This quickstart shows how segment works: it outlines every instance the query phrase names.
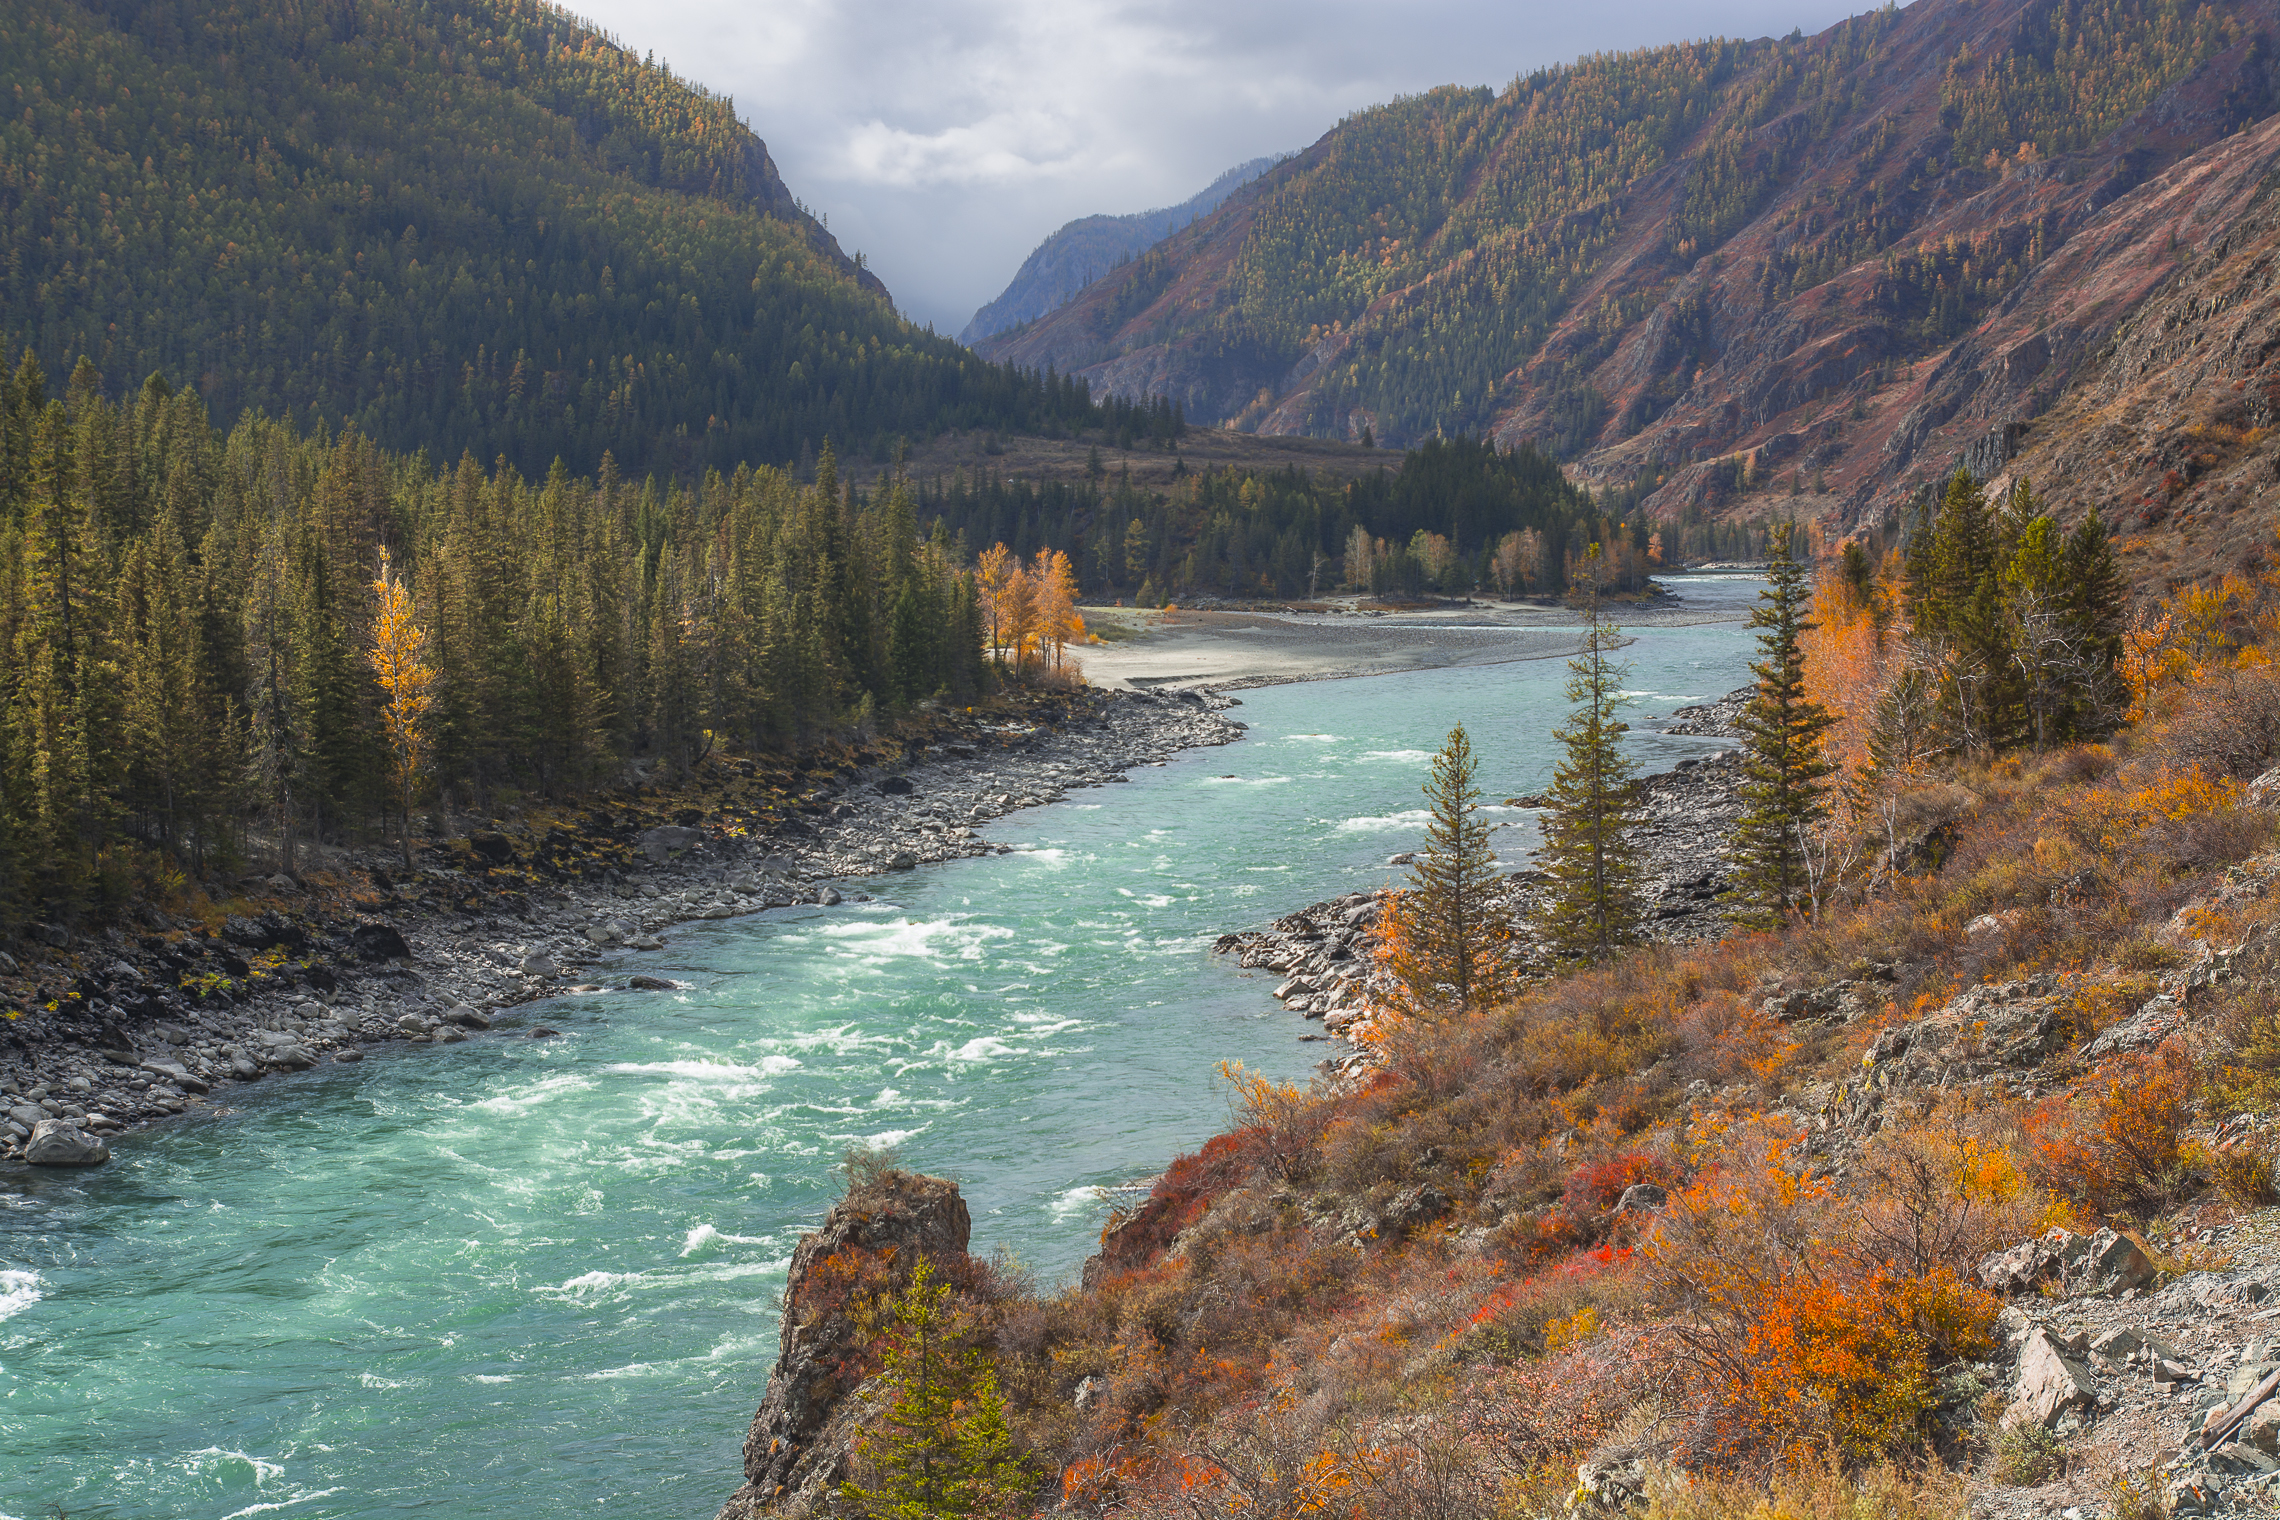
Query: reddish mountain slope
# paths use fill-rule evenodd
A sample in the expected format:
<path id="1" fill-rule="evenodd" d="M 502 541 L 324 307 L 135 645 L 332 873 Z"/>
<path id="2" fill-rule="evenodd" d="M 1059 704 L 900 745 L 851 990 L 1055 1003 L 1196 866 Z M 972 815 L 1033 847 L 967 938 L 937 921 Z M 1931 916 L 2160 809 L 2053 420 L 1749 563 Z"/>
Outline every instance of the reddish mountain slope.
<path id="1" fill-rule="evenodd" d="M 2254 262 L 2237 237 L 2221 269 L 2203 254 L 2258 217 L 2280 138 L 2254 123 L 2275 108 L 2273 50 L 2280 0 L 2198 8 L 2129 0 L 1920 0 L 1801 41 L 1702 45 L 1600 60 L 1522 80 L 1501 94 L 1447 89 L 1359 115 L 1136 264 L 984 352 L 1088 374 L 1097 390 L 1177 396 L 1193 416 L 1258 431 L 1411 440 L 1438 427 L 1550 442 L 1597 486 L 1636 490 L 1666 517 L 1720 511 L 1746 491 L 1810 489 L 1846 523 L 1881 514 L 1976 445 L 1981 466 L 2000 468 L 2024 435 L 2034 458 L 2074 419 L 2200 373 L 2169 346 L 2103 403 L 2069 392 L 2103 374 L 2115 339 L 2182 268 L 2206 299 Z M 2146 469 L 2178 450 L 2139 441 Z"/>

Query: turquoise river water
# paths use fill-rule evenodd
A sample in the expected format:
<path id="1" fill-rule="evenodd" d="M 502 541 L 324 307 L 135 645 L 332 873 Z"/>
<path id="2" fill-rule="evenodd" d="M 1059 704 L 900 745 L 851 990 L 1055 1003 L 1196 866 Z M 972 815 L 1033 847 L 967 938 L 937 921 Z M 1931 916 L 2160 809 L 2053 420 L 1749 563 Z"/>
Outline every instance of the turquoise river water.
<path id="1" fill-rule="evenodd" d="M 1492 799 L 1548 780 L 1564 663 L 1540 660 L 1245 692 L 1248 737 L 990 826 L 1016 850 L 869 884 L 881 901 L 682 927 L 641 968 L 687 982 L 684 993 L 591 995 L 546 1006 L 559 1041 L 488 1037 L 450 1049 L 393 1049 L 232 1094 L 229 1110 L 128 1137 L 90 1174 L 0 1170 L 0 1519 L 578 1515 L 705 1520 L 740 1480 L 740 1441 L 776 1353 L 776 1306 L 793 1246 L 837 1194 L 836 1160 L 854 1143 L 896 1143 L 910 1165 L 962 1179 L 981 1251 L 1002 1245 L 1049 1281 L 1069 1277 L 1097 1238 L 1103 1187 L 1150 1174 L 1225 1123 L 1222 1059 L 1298 1080 L 1330 1049 L 1207 947 L 1216 935 L 1394 875 L 1385 858 L 1419 840 L 1425 764 L 1454 721 L 1468 724 Z M 1639 630 L 1629 651 L 1641 719 L 1740 685 L 1751 641 L 1730 622 Z M 1741 607 L 1756 583 L 1684 577 L 1674 587 L 1703 611 Z M 1653 769 L 1715 745 L 1641 733 L 1632 742 Z M 1531 842 L 1525 815 L 1504 812 L 1508 859 Z"/>

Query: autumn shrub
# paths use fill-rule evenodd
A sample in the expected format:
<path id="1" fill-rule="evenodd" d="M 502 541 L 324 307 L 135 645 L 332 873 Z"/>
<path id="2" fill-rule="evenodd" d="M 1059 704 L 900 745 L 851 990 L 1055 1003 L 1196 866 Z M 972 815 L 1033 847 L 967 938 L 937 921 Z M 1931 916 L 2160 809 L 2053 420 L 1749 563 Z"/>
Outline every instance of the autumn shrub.
<path id="1" fill-rule="evenodd" d="M 2220 1036 L 2206 1088 L 2211 1107 L 2220 1117 L 2268 1113 L 2280 1107 L 2280 992 L 2267 977 L 2258 977 L 2245 985 L 2226 990 L 2223 1009 L 2213 1021 Z"/>
<path id="2" fill-rule="evenodd" d="M 2062 1474 L 2065 1468 L 2067 1455 L 2065 1447 L 2054 1433 L 2038 1424 L 2016 1423 L 1999 1429 L 1992 1444 L 1990 1472 L 1999 1482 L 2016 1487 L 2037 1487 Z"/>
<path id="3" fill-rule="evenodd" d="M 2034 1173 L 2043 1185 L 2101 1216 L 2166 1209 L 2195 1184 L 2182 1141 L 2192 1113 L 2196 1074 L 2185 1051 L 2173 1042 L 2155 1053 L 2117 1059 L 2075 1092 L 2048 1097 L 2026 1117 L 2025 1127 Z"/>
<path id="4" fill-rule="evenodd" d="M 1602 1215 L 1614 1207 L 1629 1187 L 1643 1183 L 1669 1188 L 1680 1182 L 1679 1169 L 1670 1157 L 1641 1150 L 1623 1150 L 1587 1158 L 1571 1170 L 1563 1190 L 1563 1202 L 1569 1211 L 1582 1219 Z"/>
<path id="5" fill-rule="evenodd" d="M 1764 1482 L 1681 1475 L 1668 1469 L 1651 1476 L 1643 1520 L 1952 1520 L 1971 1511 L 1961 1476 L 1938 1465 L 1918 1471 L 1885 1461 L 1851 1472 L 1839 1461 L 1827 1458 L 1791 1465 Z"/>
<path id="6" fill-rule="evenodd" d="M 2254 1136 L 2203 1152 L 2202 1159 L 2214 1187 L 2233 1208 L 2246 1211 L 2280 1205 L 2280 1165 L 2276 1165 L 2273 1147 L 2260 1136 Z"/>
<path id="7" fill-rule="evenodd" d="M 1646 1255 L 1662 1306 L 1675 1315 L 1702 1403 L 1702 1422 L 1692 1442 L 1697 1459 L 1719 1466 L 1755 1466 L 1792 1461 L 1826 1445 L 1850 1461 L 1869 1460 L 1920 1441 L 1937 1398 L 1935 1367 L 1988 1351 L 1996 1300 L 1962 1280 L 1934 1246 L 1911 1247 L 1918 1257 L 1858 1229 L 1859 1209 L 1799 1153 L 1794 1134 L 1762 1123 L 1721 1137 L 1730 1162 L 1712 1170 L 1673 1203 Z"/>
<path id="8" fill-rule="evenodd" d="M 2280 749 L 2280 672 L 2265 668 L 2206 677 L 2185 692 L 2155 740 L 2156 751 L 2178 771 L 2198 770 L 2213 777 L 2247 780 L 2270 766 Z"/>

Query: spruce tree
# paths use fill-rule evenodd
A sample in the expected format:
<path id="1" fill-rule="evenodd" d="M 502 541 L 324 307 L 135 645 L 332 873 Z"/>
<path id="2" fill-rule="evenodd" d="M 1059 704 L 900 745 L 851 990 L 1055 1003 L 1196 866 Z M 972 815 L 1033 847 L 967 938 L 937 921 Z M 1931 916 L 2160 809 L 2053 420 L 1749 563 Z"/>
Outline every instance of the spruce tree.
<path id="1" fill-rule="evenodd" d="M 1410 886 L 1391 901 L 1381 924 L 1380 959 L 1397 981 L 1396 1012 L 1429 1019 L 1490 1006 L 1516 992 L 1518 975 L 1508 956 L 1513 924 L 1497 900 L 1500 889 L 1486 821 L 1480 818 L 1476 765 L 1464 727 L 1458 725 L 1434 760 L 1431 776 L 1423 789 L 1432 806 L 1426 845 L 1412 866 Z"/>
<path id="2" fill-rule="evenodd" d="M 1622 691 L 1630 666 L 1611 657 L 1619 631 L 1602 619 L 1596 575 L 1586 578 L 1588 622 L 1583 651 L 1570 661 L 1566 695 L 1572 706 L 1569 721 L 1554 733 L 1564 752 L 1549 789 L 1539 861 L 1550 881 L 1534 916 L 1534 931 L 1547 952 L 1566 959 L 1599 959 L 1638 940 L 1643 912 L 1639 897 L 1637 764 L 1620 747 L 1628 726 L 1616 716 L 1627 703 Z"/>
<path id="3" fill-rule="evenodd" d="M 894 1301 L 889 1343 L 880 1375 L 885 1411 L 855 1442 L 857 1477 L 841 1485 L 840 1500 L 866 1520 L 918 1520 L 1000 1513 L 1036 1486 L 1033 1476 L 1013 1441 L 993 1371 L 980 1351 L 961 1346 L 950 1284 L 936 1281 L 931 1263 L 920 1260 L 907 1287 Z"/>
<path id="4" fill-rule="evenodd" d="M 1828 815 L 1827 778 L 1834 768 L 1823 754 L 1822 739 L 1834 716 L 1806 697 L 1801 636 L 1811 626 L 1804 618 L 1810 595 L 1809 572 L 1793 555 L 1791 524 L 1780 524 L 1769 533 L 1770 581 L 1749 621 L 1758 630 L 1762 659 L 1751 666 L 1758 684 L 1739 721 L 1744 735 L 1744 811 L 1729 846 L 1734 921 L 1747 928 L 1776 928 L 1805 898 L 1809 888 L 1806 851 L 1812 829 Z"/>

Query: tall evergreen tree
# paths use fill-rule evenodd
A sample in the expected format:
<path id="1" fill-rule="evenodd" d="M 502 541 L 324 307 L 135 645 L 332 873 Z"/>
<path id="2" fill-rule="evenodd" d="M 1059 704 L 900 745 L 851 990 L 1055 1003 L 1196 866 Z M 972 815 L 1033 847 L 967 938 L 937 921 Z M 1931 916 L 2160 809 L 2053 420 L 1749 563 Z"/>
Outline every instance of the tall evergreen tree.
<path id="1" fill-rule="evenodd" d="M 1748 623 L 1759 630 L 1760 661 L 1751 663 L 1757 686 L 1739 721 L 1744 737 L 1744 811 L 1729 846 L 1734 921 L 1746 927 L 1768 929 L 1778 926 L 1805 901 L 1810 886 L 1807 855 L 1813 829 L 1828 816 L 1827 779 L 1835 767 L 1823 755 L 1822 738 L 1835 718 L 1807 697 L 1801 636 L 1810 626 L 1805 616 L 1810 597 L 1809 572 L 1794 555 L 1792 524 L 1777 525 L 1769 535 L 1770 581 Z"/>
<path id="2" fill-rule="evenodd" d="M 1380 958 L 1397 983 L 1397 1012 L 1430 1019 L 1492 1006 L 1517 992 L 1519 976 L 1510 958 L 1513 925 L 1498 900 L 1500 887 L 1486 821 L 1480 817 L 1475 759 L 1465 729 L 1459 724 L 1435 758 L 1424 791 L 1432 807 L 1426 843 L 1412 867 L 1408 888 L 1395 896 L 1382 917 Z"/>
<path id="3" fill-rule="evenodd" d="M 1612 657 L 1620 631 L 1603 619 L 1596 574 L 1586 574 L 1587 623 L 1583 650 L 1570 663 L 1565 693 L 1572 707 L 1568 721 L 1553 734 L 1564 752 L 1548 791 L 1540 863 L 1549 880 L 1533 921 L 1538 939 L 1551 954 L 1566 959 L 1599 959 L 1638 939 L 1643 912 L 1639 897 L 1637 764 L 1620 747 L 1628 726 L 1616 716 L 1627 703 L 1622 691 L 1630 666 Z"/>

